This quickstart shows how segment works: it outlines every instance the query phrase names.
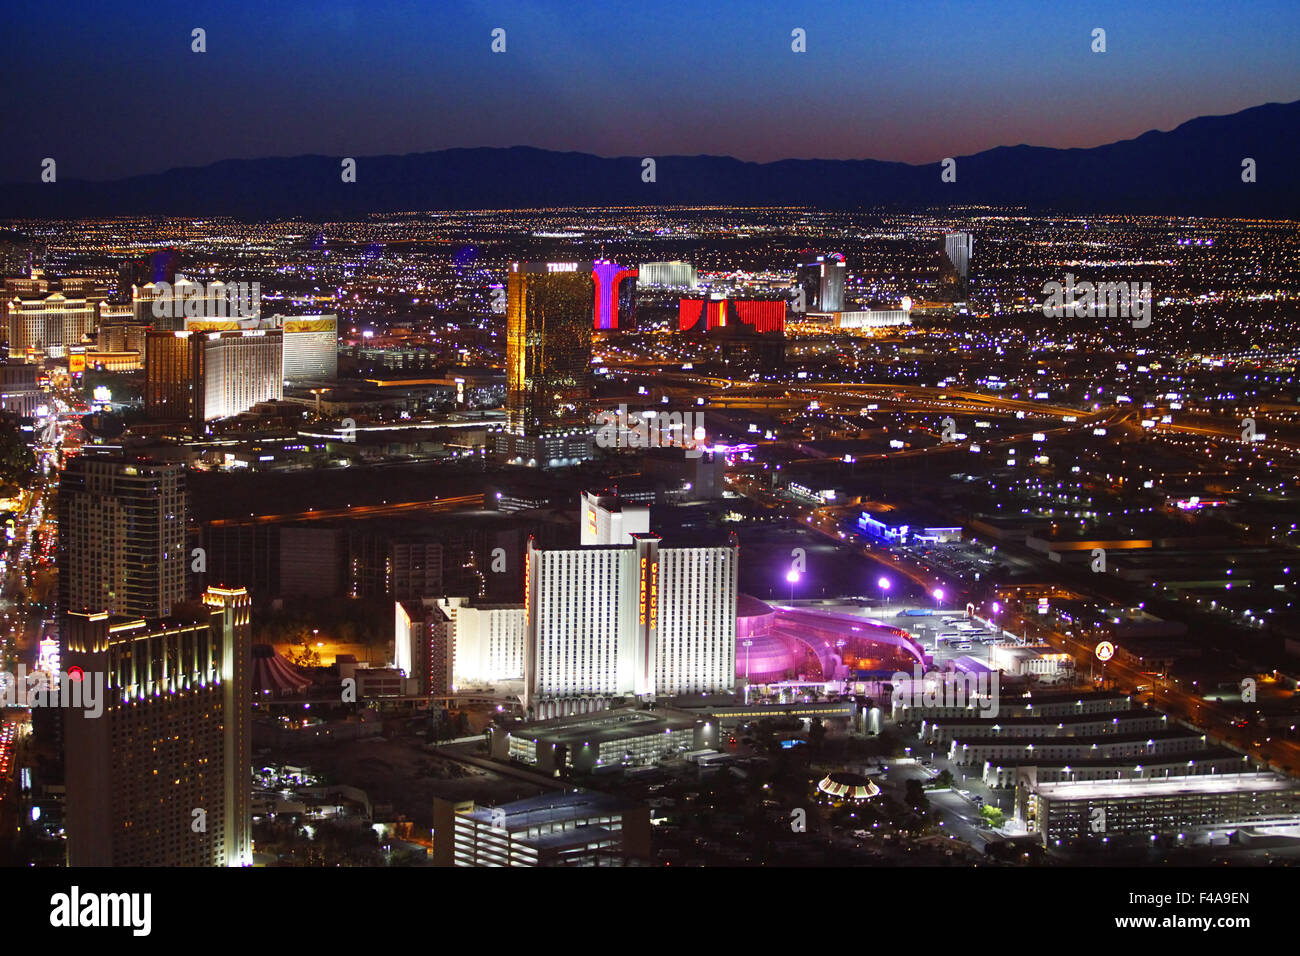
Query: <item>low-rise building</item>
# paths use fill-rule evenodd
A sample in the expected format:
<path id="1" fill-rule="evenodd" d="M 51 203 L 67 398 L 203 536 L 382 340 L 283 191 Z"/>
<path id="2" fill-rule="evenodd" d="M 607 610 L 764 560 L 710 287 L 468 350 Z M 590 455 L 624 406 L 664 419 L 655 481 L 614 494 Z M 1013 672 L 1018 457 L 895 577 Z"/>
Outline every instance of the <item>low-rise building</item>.
<path id="1" fill-rule="evenodd" d="M 1031 769 L 1040 783 L 1172 777 L 1202 774 L 1223 774 L 1252 772 L 1254 768 L 1247 755 L 1222 747 L 1210 747 L 1196 752 L 1149 756 L 1136 760 L 1131 757 L 1087 758 L 1080 760 L 1049 758 L 1037 751 L 1033 757 L 1008 761 L 986 761 L 982 777 L 984 784 L 993 789 L 1013 787 Z"/>
<path id="2" fill-rule="evenodd" d="M 1060 737 L 1090 738 L 1096 736 L 1151 733 L 1162 731 L 1170 727 L 1169 717 L 1159 712 L 1135 709 L 1122 712 L 1091 714 L 1070 714 L 1059 716 L 1008 717 L 1000 712 L 993 718 L 980 718 L 976 716 L 922 720 L 921 736 L 934 743 L 948 743 L 955 739 L 1018 737 L 1029 739 Z"/>
<path id="3" fill-rule="evenodd" d="M 650 808 L 591 791 L 553 792 L 494 807 L 477 807 L 473 802 L 455 803 L 437 798 L 434 802 L 434 864 L 441 866 L 625 866 L 629 861 L 650 858 Z"/>
<path id="4" fill-rule="evenodd" d="M 1039 833 L 1045 846 L 1066 846 L 1076 843 L 1159 837 L 1192 837 L 1207 830 L 1230 831 L 1263 823 L 1300 823 L 1300 789 L 1295 782 L 1274 773 L 1241 774 L 1080 782 L 1026 783 L 1017 796 L 1017 816 L 1030 831 Z"/>
<path id="5" fill-rule="evenodd" d="M 694 751 L 717 746 L 719 737 L 719 720 L 666 711 L 648 712 L 622 709 L 614 710 L 604 709 L 605 702 L 592 700 L 592 712 L 577 716 L 528 723 L 509 728 L 493 726 L 489 731 L 492 757 L 514 759 L 551 774 L 566 768 L 578 774 L 595 772 L 603 768 L 646 765 Z"/>
<path id="6" fill-rule="evenodd" d="M 1091 738 L 1059 737 L 1054 738 L 1016 737 L 957 739 L 952 742 L 948 756 L 954 763 L 982 767 L 988 763 L 1021 761 L 1029 764 L 1040 760 L 1069 762 L 1089 759 L 1098 760 L 1125 758 L 1140 762 L 1147 758 L 1194 753 L 1208 746 L 1205 735 L 1195 731 L 1179 729 L 1147 734 L 1121 735 L 1104 735 Z"/>

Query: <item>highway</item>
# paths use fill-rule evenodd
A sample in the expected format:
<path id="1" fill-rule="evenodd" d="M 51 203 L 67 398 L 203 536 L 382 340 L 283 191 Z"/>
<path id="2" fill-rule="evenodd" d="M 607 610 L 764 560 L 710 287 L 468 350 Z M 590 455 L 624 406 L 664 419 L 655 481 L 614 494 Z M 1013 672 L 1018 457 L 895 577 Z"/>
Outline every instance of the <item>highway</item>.
<path id="1" fill-rule="evenodd" d="M 334 519 L 361 516 L 398 516 L 415 512 L 443 512 L 482 508 L 484 504 L 484 494 L 477 494 L 388 504 L 322 509 L 271 515 L 255 515 L 244 518 L 216 519 L 207 523 L 212 527 L 240 526 Z"/>

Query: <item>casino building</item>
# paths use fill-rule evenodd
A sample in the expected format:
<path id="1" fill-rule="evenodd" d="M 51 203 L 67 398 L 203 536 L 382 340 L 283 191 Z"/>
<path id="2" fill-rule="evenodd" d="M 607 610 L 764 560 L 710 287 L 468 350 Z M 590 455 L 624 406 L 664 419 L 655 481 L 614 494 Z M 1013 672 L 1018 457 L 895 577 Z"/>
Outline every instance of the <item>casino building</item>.
<path id="1" fill-rule="evenodd" d="M 787 302 L 785 298 L 726 298 L 715 296 L 709 298 L 695 297 L 679 299 L 679 314 L 678 325 L 680 334 L 699 342 L 700 354 L 718 362 L 732 371 L 770 375 L 779 373 L 784 366 L 785 336 Z"/>
<path id="2" fill-rule="evenodd" d="M 573 701 L 617 697 L 652 698 L 656 696 L 729 691 L 734 687 L 738 544 L 732 536 L 724 545 L 665 546 L 655 534 L 632 534 L 628 544 L 564 550 L 540 550 L 530 540 L 525 565 L 525 675 L 523 701 L 526 712 L 543 718 L 574 712 Z"/>
<path id="3" fill-rule="evenodd" d="M 285 316 L 278 313 L 269 317 L 219 318 L 185 318 L 183 328 L 185 332 L 276 331 L 280 333 L 282 344 L 282 377 L 286 383 L 328 381 L 337 379 L 338 357 L 337 314 L 321 314 L 297 316 Z"/>
<path id="4" fill-rule="evenodd" d="M 283 334 L 280 329 L 230 331 L 152 331 L 146 334 L 145 414 L 153 420 L 187 421 L 198 432 L 206 422 L 239 414 L 261 402 L 283 398 Z"/>
<path id="5" fill-rule="evenodd" d="M 695 289 L 699 284 L 696 266 L 683 261 L 671 261 L 669 262 L 657 262 L 641 263 L 638 270 L 638 282 L 654 287 Z"/>
<path id="6" fill-rule="evenodd" d="M 944 234 L 939 252 L 940 297 L 947 301 L 964 304 L 970 292 L 970 263 L 973 251 L 973 236 L 968 232 L 953 232 Z"/>
<path id="7" fill-rule="evenodd" d="M 609 260 L 595 260 L 593 264 L 593 278 L 595 285 L 595 296 L 593 318 L 594 330 L 635 329 L 635 300 L 638 269 L 621 267 Z"/>
<path id="8" fill-rule="evenodd" d="M 845 274 L 845 260 L 842 254 L 832 253 L 827 255 L 818 255 L 811 261 L 799 264 L 797 271 L 797 283 L 804 291 L 806 312 L 841 312 L 844 308 Z"/>
<path id="9" fill-rule="evenodd" d="M 9 353 L 11 360 L 35 361 L 40 356 L 59 358 L 65 356 L 67 347 L 79 344 L 95 327 L 96 305 L 94 300 L 76 292 L 53 291 L 14 295 L 5 305 Z"/>
<path id="10" fill-rule="evenodd" d="M 888 676 L 897 670 L 910 670 L 915 664 L 925 664 L 924 652 L 918 643 L 901 629 L 852 615 L 812 608 L 773 606 L 748 595 L 742 595 L 738 604 L 736 642 L 736 678 L 752 686 L 795 680 L 818 682 Z"/>
<path id="11" fill-rule="evenodd" d="M 594 263 L 589 262 L 512 262 L 507 277 L 506 356 L 506 429 L 494 436 L 494 452 L 508 460 L 535 466 L 564 465 L 592 457 L 592 437 L 587 406 L 591 392 L 591 358 L 597 271 Z"/>

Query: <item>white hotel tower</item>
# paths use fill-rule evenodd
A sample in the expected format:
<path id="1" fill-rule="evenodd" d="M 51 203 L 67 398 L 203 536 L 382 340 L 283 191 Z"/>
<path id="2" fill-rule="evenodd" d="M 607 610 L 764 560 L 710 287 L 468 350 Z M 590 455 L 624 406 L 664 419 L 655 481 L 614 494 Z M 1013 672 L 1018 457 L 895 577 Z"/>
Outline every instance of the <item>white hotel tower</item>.
<path id="1" fill-rule="evenodd" d="M 650 533 L 650 515 L 648 506 L 624 501 L 613 495 L 583 491 L 581 495 L 580 516 L 580 544 L 584 546 L 618 544 L 627 544 L 634 535 Z"/>
<path id="2" fill-rule="evenodd" d="M 525 666 L 524 707 L 536 717 L 563 716 L 596 699 L 632 696 L 640 698 L 702 692 L 727 692 L 734 688 L 738 545 L 733 537 L 727 544 L 696 547 L 663 547 L 657 535 L 637 533 L 626 545 L 584 547 L 576 550 L 539 550 L 529 541 L 525 569 Z"/>

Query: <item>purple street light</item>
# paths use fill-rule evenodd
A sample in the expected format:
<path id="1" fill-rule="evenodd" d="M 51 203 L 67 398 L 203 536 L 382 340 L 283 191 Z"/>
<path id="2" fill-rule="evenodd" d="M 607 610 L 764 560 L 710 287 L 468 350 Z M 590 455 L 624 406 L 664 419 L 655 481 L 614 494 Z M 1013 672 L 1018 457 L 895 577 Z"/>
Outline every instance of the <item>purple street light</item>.
<path id="1" fill-rule="evenodd" d="M 887 604 L 888 598 L 888 592 L 891 586 L 888 578 L 881 576 L 877 582 L 882 594 L 882 598 Z"/>
<path id="2" fill-rule="evenodd" d="M 793 601 L 794 586 L 800 579 L 800 574 L 798 570 L 792 568 L 786 575 L 786 579 L 790 584 L 790 600 Z"/>

